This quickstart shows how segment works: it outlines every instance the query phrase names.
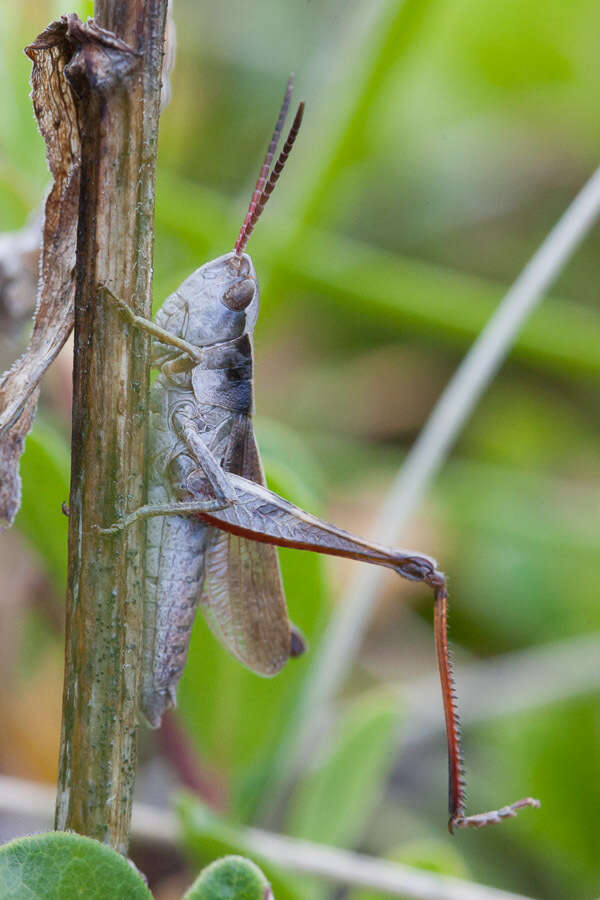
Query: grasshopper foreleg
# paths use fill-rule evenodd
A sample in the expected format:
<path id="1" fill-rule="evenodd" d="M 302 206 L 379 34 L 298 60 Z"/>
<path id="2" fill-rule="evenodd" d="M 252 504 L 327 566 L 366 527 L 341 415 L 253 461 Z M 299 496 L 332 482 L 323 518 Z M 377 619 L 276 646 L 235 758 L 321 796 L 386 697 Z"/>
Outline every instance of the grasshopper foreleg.
<path id="1" fill-rule="evenodd" d="M 142 519 L 161 516 L 204 514 L 225 509 L 237 502 L 237 492 L 226 472 L 220 466 L 216 458 L 200 437 L 193 421 L 183 413 L 176 413 L 173 417 L 173 423 L 177 432 L 187 445 L 188 455 L 198 467 L 192 469 L 186 480 L 191 494 L 197 496 L 193 499 L 161 504 L 150 504 L 142 506 L 111 526 L 99 529 L 104 534 L 116 533 Z M 206 497 L 198 496 L 209 492 L 212 496 Z"/>
<path id="2" fill-rule="evenodd" d="M 177 348 L 197 363 L 201 357 L 201 350 L 193 345 L 167 331 L 150 320 L 135 314 L 127 303 L 117 296 L 105 286 L 101 284 L 98 291 L 98 295 L 107 299 L 116 305 L 128 323 L 148 333 L 162 343 Z"/>
<path id="3" fill-rule="evenodd" d="M 103 534 L 114 534 L 128 527 L 141 519 L 162 516 L 189 515 L 219 511 L 230 505 L 230 501 L 214 498 L 205 500 L 184 501 L 162 504 L 151 504 L 140 507 L 122 519 L 110 526 L 97 529 Z"/>

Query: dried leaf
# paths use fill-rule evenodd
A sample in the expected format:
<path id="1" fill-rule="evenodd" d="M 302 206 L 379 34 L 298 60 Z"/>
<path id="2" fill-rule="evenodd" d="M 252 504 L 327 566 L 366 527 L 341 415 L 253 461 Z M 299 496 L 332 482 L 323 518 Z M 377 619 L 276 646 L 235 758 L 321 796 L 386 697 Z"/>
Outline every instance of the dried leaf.
<path id="1" fill-rule="evenodd" d="M 39 392 L 39 388 L 35 388 L 22 408 L 20 416 L 13 426 L 7 429 L 0 437 L 0 471 L 2 475 L 0 482 L 0 531 L 4 530 L 11 525 L 20 506 L 21 500 L 21 481 L 18 470 L 19 461 L 24 449 L 25 439 L 31 427 L 36 410 Z"/>
<path id="2" fill-rule="evenodd" d="M 20 503 L 19 459 L 36 409 L 39 380 L 64 344 L 73 326 L 75 279 L 74 273 L 78 215 L 80 143 L 75 108 L 70 88 L 64 75 L 64 69 L 73 52 L 68 33 L 67 19 L 63 17 L 48 26 L 25 51 L 33 61 L 32 82 L 32 99 L 39 128 L 46 143 L 48 163 L 54 182 L 46 201 L 38 299 L 31 339 L 27 350 L 0 379 L 0 462 L 1 466 L 0 499 L 0 531 L 11 525 Z"/>

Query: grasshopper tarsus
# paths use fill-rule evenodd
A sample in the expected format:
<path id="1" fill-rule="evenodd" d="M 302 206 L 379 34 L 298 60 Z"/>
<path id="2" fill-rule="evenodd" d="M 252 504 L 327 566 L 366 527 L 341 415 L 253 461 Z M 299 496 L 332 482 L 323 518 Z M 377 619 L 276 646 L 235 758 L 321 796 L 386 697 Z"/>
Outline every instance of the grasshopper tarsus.
<path id="1" fill-rule="evenodd" d="M 116 522 L 109 526 L 103 527 L 96 524 L 92 526 L 95 531 L 103 535 L 111 535 L 116 534 L 125 529 L 129 525 L 125 520 L 121 520 Z"/>
<path id="2" fill-rule="evenodd" d="M 518 811 L 524 808 L 540 808 L 541 804 L 539 800 L 531 797 L 527 797 L 501 808 L 483 813 L 468 816 L 458 815 L 450 818 L 448 826 L 450 833 L 453 833 L 454 828 L 472 828 L 479 829 L 491 825 L 500 824 L 506 819 L 516 817 Z"/>

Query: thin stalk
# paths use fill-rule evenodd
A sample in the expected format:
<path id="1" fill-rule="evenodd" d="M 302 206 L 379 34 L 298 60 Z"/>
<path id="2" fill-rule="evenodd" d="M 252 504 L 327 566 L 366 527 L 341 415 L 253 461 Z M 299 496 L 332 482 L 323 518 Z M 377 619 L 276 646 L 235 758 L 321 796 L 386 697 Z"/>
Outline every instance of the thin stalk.
<path id="1" fill-rule="evenodd" d="M 458 878 L 438 874 L 398 863 L 253 828 L 244 828 L 236 831 L 244 852 L 268 860 L 282 868 L 320 878 L 343 885 L 362 887 L 389 895 L 414 900 L 529 900 L 525 896 Z M 45 785 L 0 775 L 0 811 L 21 817 L 26 815 L 32 818 L 31 826 L 41 830 L 45 825 L 52 800 L 51 790 Z M 136 803 L 134 807 L 132 832 L 137 841 L 149 841 L 153 846 L 176 847 L 181 824 L 179 819 L 174 813 L 146 804 Z"/>
<path id="2" fill-rule="evenodd" d="M 69 17 L 69 34 L 75 50 L 66 72 L 76 99 L 82 143 L 82 166 L 76 272 L 73 421 L 65 671 L 58 789 L 55 826 L 93 837 L 126 854 L 136 769 L 136 719 L 142 627 L 143 524 L 106 538 L 98 530 L 144 502 L 144 474 L 149 362 L 148 337 L 126 326 L 115 306 L 100 300 L 100 287 L 107 286 L 142 316 L 151 316 L 151 294 L 155 169 L 164 33 L 167 0 L 96 0 L 94 23 L 112 36 Z"/>
<path id="3" fill-rule="evenodd" d="M 525 896 L 457 878 L 426 871 L 403 864 L 380 859 L 350 851 L 253 828 L 242 830 L 245 846 L 249 852 L 257 854 L 293 872 L 304 873 L 331 881 L 337 884 L 361 887 L 406 900 L 529 900 Z"/>

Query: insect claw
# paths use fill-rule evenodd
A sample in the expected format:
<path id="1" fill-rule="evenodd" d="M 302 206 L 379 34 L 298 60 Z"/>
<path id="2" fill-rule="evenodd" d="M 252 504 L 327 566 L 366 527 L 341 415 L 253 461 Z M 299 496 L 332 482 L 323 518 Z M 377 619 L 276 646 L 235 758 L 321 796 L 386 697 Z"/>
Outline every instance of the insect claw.
<path id="1" fill-rule="evenodd" d="M 451 817 L 448 826 L 451 834 L 454 827 L 469 828 L 482 828 L 494 824 L 500 824 L 504 819 L 516 817 L 518 811 L 523 808 L 527 807 L 534 808 L 539 808 L 541 805 L 540 801 L 531 797 L 526 797 L 512 804 L 487 812 L 470 816 L 456 815 Z"/>
<path id="2" fill-rule="evenodd" d="M 94 525 L 93 528 L 101 534 L 106 535 L 117 533 L 118 529 L 114 525 L 109 527 L 103 528 L 97 525 Z"/>
<path id="3" fill-rule="evenodd" d="M 102 527 L 98 525 L 93 525 L 92 528 L 101 534 L 108 535 L 117 533 L 125 529 L 128 523 L 127 519 L 123 519 L 118 521 L 107 527 Z"/>

